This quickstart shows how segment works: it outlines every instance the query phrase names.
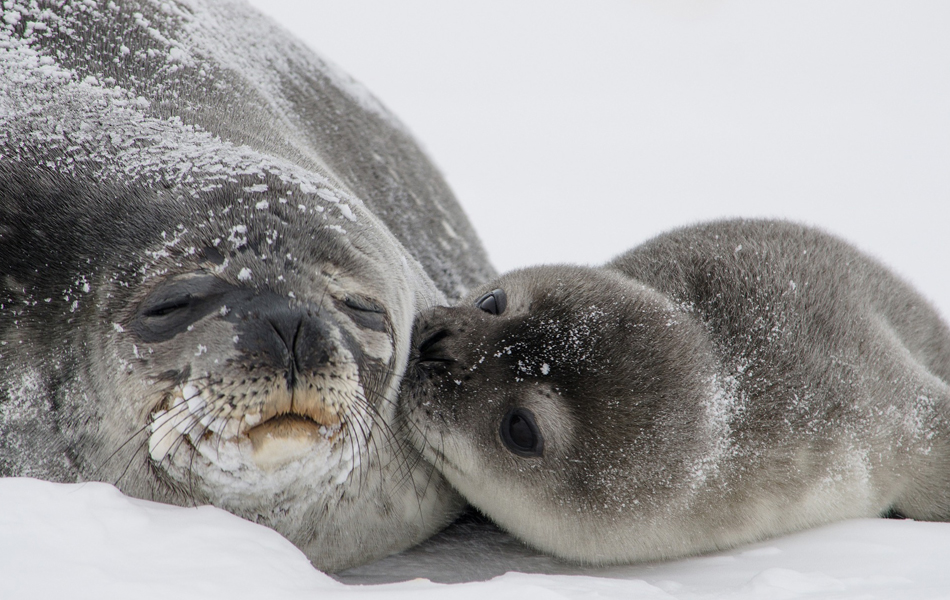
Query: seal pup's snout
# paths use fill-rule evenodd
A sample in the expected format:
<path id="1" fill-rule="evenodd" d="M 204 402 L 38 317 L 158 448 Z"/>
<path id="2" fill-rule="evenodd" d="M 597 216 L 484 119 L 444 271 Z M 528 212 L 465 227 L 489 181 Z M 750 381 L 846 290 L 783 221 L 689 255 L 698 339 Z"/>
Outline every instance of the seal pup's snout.
<path id="1" fill-rule="evenodd" d="M 456 362 L 447 346 L 446 340 L 452 336 L 451 332 L 442 326 L 432 331 L 428 332 L 417 348 L 417 361 L 420 366 L 432 368 L 441 364 Z"/>
<path id="2" fill-rule="evenodd" d="M 438 306 L 427 310 L 417 317 L 414 327 L 412 338 L 412 349 L 410 357 L 418 366 L 428 373 L 435 371 L 441 372 L 458 361 L 459 357 L 455 342 L 459 334 L 464 333 L 465 328 L 457 323 L 457 308 Z"/>
<path id="3" fill-rule="evenodd" d="M 472 305 L 438 306 L 423 312 L 417 319 L 414 327 L 411 360 L 428 375 L 443 375 L 449 370 L 456 371 L 469 369 L 479 353 L 478 348 L 491 341 L 486 338 L 486 333 L 490 328 L 487 323 L 505 312 L 508 303 L 506 293 L 500 287 L 482 295 Z"/>

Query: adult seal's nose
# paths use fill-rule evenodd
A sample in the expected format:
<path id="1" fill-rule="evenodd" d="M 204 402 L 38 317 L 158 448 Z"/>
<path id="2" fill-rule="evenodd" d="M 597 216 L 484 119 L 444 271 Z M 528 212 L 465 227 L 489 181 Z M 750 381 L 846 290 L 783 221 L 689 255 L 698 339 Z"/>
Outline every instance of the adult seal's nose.
<path id="1" fill-rule="evenodd" d="M 292 389 L 300 376 L 308 374 L 331 361 L 329 316 L 325 310 L 313 304 L 295 304 L 285 298 L 269 295 L 256 297 L 246 305 L 234 311 L 234 318 L 238 325 L 237 345 L 239 349 L 251 358 L 251 368 L 285 372 L 288 389 Z"/>

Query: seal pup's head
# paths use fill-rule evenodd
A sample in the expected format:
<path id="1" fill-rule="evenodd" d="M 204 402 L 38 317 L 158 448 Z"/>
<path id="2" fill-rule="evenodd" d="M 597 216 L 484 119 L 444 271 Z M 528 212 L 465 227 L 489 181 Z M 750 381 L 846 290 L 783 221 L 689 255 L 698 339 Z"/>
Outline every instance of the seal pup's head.
<path id="1" fill-rule="evenodd" d="M 514 271 L 480 288 L 456 307 L 431 309 L 418 317 L 414 332 L 413 353 L 404 383 L 401 414 L 417 447 L 473 505 L 517 537 L 540 549 L 568 559 L 599 563 L 675 554 L 678 538 L 688 538 L 690 531 L 669 531 L 664 519 L 671 506 L 689 504 L 690 492 L 714 474 L 724 416 L 716 404 L 717 387 L 714 363 L 702 326 L 681 307 L 647 286 L 611 270 L 568 266 L 547 266 Z"/>

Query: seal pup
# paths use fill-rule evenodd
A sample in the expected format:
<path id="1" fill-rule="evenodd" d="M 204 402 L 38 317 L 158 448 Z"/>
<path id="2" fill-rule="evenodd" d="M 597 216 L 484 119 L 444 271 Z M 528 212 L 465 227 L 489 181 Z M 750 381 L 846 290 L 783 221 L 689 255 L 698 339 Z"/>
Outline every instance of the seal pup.
<path id="1" fill-rule="evenodd" d="M 62 481 L 109 481 L 131 496 L 183 505 L 210 503 L 274 528 L 300 547 L 320 570 L 333 571 L 364 563 L 415 544 L 450 522 L 464 503 L 393 427 L 396 393 L 406 365 L 413 317 L 422 308 L 448 302 L 494 275 L 479 242 L 443 180 L 398 121 L 369 94 L 244 3 L 196 0 L 126 2 L 7 2 L 0 31 L 0 474 Z"/>
<path id="2" fill-rule="evenodd" d="M 736 220 L 688 227 L 660 236 L 600 267 L 545 266 L 515 271 L 481 287 L 455 308 L 433 308 L 419 316 L 400 411 L 415 445 L 475 507 L 525 543 L 562 558 L 592 564 L 624 563 L 680 557 L 729 547 L 841 519 L 898 513 L 922 521 L 950 519 L 950 331 L 932 307 L 913 289 L 874 260 L 841 240 L 814 229 L 784 222 Z"/>

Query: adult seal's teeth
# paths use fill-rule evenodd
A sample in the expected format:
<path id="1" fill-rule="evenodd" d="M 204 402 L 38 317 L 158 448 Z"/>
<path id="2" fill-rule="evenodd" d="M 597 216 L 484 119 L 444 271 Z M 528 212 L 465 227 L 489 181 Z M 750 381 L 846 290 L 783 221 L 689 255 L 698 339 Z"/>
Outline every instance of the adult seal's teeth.
<path id="1" fill-rule="evenodd" d="M 188 436 L 193 442 L 197 442 L 205 428 L 199 427 L 199 423 L 195 416 L 183 410 L 178 419 L 175 419 L 175 428 L 181 433 Z"/>
<path id="2" fill-rule="evenodd" d="M 194 385 L 189 383 L 185 385 L 182 389 L 182 395 L 185 400 L 189 400 L 195 397 L 200 395 L 200 390 Z"/>
<path id="3" fill-rule="evenodd" d="M 203 412 L 207 405 L 204 399 L 201 396 L 197 395 L 187 400 L 187 407 L 190 412 L 195 415 L 199 415 Z"/>
<path id="4" fill-rule="evenodd" d="M 220 437 L 225 440 L 230 440 L 237 437 L 241 434 L 242 421 L 233 418 L 231 419 L 227 419 L 224 426 L 219 433 Z"/>
<path id="5" fill-rule="evenodd" d="M 200 420 L 200 422 L 203 426 L 216 434 L 221 435 L 225 430 L 228 424 L 229 419 L 221 417 L 215 417 L 211 415 L 207 415 Z"/>
<path id="6" fill-rule="evenodd" d="M 153 414 L 153 419 L 150 425 L 151 433 L 149 437 L 149 454 L 152 460 L 160 462 L 166 457 L 172 446 L 177 438 L 174 425 L 168 417 L 168 411 L 159 411 Z"/>

